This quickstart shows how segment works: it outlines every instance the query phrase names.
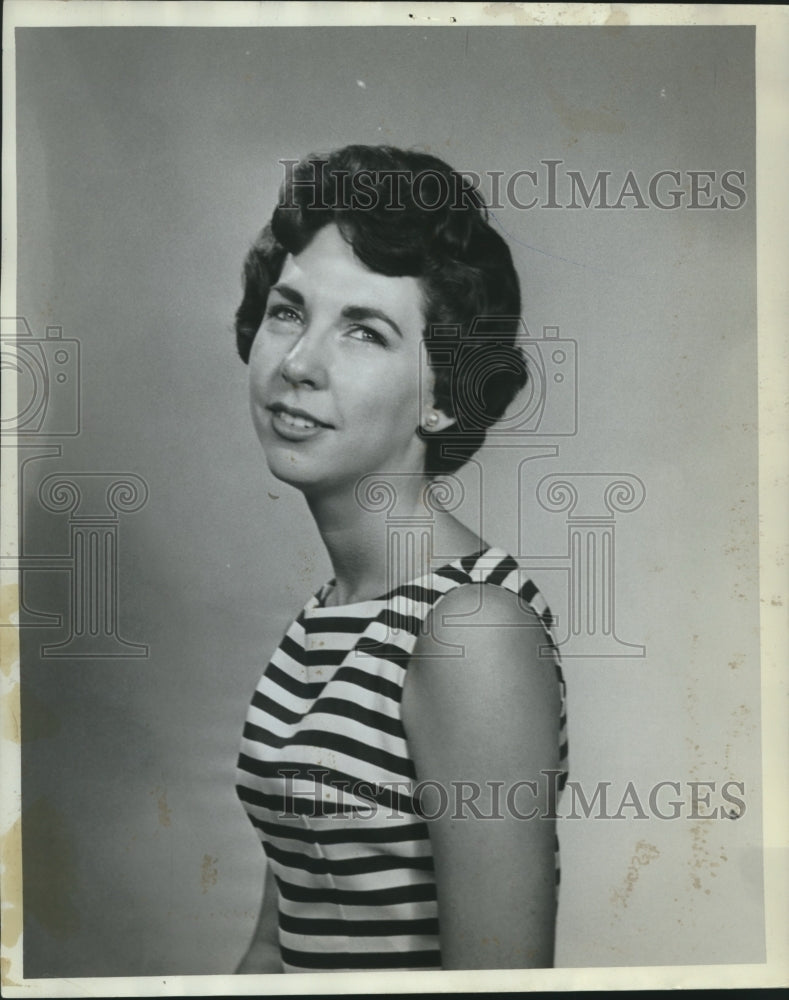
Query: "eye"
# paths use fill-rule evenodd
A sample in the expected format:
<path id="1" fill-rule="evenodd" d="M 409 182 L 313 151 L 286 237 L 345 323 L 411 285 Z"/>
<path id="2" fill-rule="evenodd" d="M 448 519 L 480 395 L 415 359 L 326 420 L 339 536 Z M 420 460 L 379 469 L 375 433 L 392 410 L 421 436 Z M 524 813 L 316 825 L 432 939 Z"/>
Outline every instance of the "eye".
<path id="1" fill-rule="evenodd" d="M 296 323 L 301 322 L 301 314 L 298 309 L 291 305 L 283 303 L 274 303 L 266 307 L 264 319 L 278 321 L 286 323 Z"/>
<path id="2" fill-rule="evenodd" d="M 385 336 L 373 327 L 356 324 L 349 329 L 349 335 L 354 339 L 367 343 L 377 344 L 384 347 L 388 346 L 388 342 Z"/>

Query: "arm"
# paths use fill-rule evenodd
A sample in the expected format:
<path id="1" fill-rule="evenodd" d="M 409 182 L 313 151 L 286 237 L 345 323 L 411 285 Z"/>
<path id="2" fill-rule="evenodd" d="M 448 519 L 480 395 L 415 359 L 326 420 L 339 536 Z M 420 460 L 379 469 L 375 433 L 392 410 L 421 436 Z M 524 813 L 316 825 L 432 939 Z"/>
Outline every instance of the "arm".
<path id="1" fill-rule="evenodd" d="M 269 863 L 267 867 L 261 910 L 252 940 L 247 951 L 236 969 L 236 974 L 250 974 L 283 973 L 278 940 L 278 888 Z"/>
<path id="2" fill-rule="evenodd" d="M 538 818 L 547 805 L 547 785 L 540 771 L 558 768 L 559 688 L 552 662 L 539 654 L 546 637 L 537 619 L 522 610 L 515 595 L 494 586 L 484 587 L 484 604 L 479 612 L 480 587 L 464 586 L 450 592 L 435 608 L 432 633 L 419 638 L 403 691 L 403 719 L 418 779 L 437 781 L 449 792 L 449 808 L 429 822 L 436 876 L 443 969 L 548 967 L 553 963 L 555 912 L 555 819 Z M 456 782 L 474 783 L 482 791 L 471 807 L 472 785 L 466 784 L 467 805 L 460 805 Z M 421 799 L 427 816 L 440 812 L 439 799 L 434 789 Z M 515 810 L 508 808 L 507 791 L 523 780 L 536 782 L 536 792 L 523 785 L 514 797 Z M 439 642 L 463 645 L 464 651 L 447 657 Z M 464 626 L 441 619 L 454 614 L 472 615 Z M 503 783 L 496 809 L 490 781 Z M 520 819 L 514 812 L 527 813 L 536 807 L 536 818 Z M 494 819 L 477 818 L 481 815 L 501 815 Z"/>

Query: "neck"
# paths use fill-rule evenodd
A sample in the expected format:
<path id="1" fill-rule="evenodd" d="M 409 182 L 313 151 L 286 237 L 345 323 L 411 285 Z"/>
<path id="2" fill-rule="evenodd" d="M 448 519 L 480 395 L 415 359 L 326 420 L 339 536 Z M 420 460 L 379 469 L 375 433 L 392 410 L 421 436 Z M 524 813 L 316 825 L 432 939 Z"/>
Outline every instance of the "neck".
<path id="1" fill-rule="evenodd" d="M 376 598 L 391 588 L 429 571 L 432 552 L 420 540 L 432 535 L 431 529 L 439 518 L 450 517 L 426 505 L 425 487 L 429 481 L 425 478 L 408 476 L 389 480 L 382 476 L 379 490 L 373 485 L 358 494 L 354 486 L 331 493 L 305 495 L 307 502 L 329 556 L 336 582 L 328 603 L 337 605 Z M 388 558 L 393 514 L 400 528 L 400 539 L 395 539 L 392 548 L 400 553 L 400 558 Z M 409 557 L 405 555 L 410 534 L 417 544 L 408 546 Z"/>

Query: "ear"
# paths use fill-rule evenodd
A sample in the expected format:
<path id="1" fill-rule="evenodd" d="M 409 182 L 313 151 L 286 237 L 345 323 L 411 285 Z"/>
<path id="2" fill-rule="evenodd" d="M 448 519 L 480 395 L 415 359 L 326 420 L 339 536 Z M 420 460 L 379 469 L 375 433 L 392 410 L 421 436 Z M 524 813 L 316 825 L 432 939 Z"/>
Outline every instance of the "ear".
<path id="1" fill-rule="evenodd" d="M 422 431 L 429 434 L 446 430 L 455 423 L 455 420 L 436 407 L 429 407 L 424 411 L 420 425 Z"/>

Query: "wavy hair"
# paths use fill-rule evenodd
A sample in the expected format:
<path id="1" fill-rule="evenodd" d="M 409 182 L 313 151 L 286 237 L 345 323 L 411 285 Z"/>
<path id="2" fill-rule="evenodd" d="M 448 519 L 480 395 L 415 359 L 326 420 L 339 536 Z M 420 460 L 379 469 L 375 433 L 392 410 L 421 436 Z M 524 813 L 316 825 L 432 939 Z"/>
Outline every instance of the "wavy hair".
<path id="1" fill-rule="evenodd" d="M 426 442 L 425 472 L 432 476 L 456 471 L 482 446 L 488 428 L 499 419 L 527 380 L 526 358 L 515 342 L 520 326 L 520 287 L 508 246 L 489 223 L 487 210 L 469 179 L 432 155 L 385 146 L 351 145 L 325 155 L 313 154 L 298 162 L 284 161 L 287 171 L 273 215 L 250 249 L 243 266 L 243 297 L 235 316 L 237 348 L 242 361 L 248 362 L 251 347 L 263 319 L 269 290 L 279 277 L 287 254 L 298 255 L 322 227 L 334 222 L 363 265 L 386 276 L 415 276 L 423 288 L 426 326 L 423 334 L 434 379 L 434 405 L 455 421 L 446 431 L 418 432 Z"/>

